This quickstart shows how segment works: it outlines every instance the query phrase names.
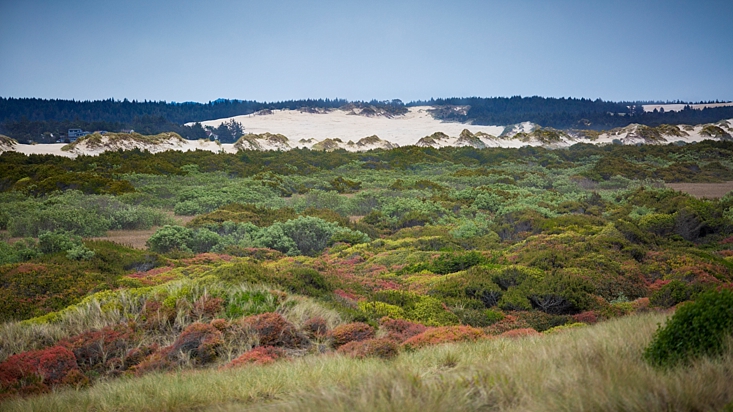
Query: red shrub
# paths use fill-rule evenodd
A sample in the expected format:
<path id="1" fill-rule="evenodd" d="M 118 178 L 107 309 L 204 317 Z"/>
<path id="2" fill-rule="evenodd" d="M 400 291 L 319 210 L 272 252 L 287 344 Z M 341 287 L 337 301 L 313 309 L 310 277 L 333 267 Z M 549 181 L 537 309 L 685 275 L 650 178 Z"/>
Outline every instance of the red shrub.
<path id="1" fill-rule="evenodd" d="M 467 326 L 443 326 L 445 327 L 429 328 L 424 332 L 405 341 L 402 345 L 407 349 L 416 349 L 430 345 L 452 342 L 475 341 L 485 337 L 483 330 Z"/>
<path id="2" fill-rule="evenodd" d="M 370 339 L 359 341 L 352 341 L 338 348 L 338 352 L 345 355 L 356 358 L 376 357 L 384 359 L 390 359 L 396 357 L 399 353 L 399 345 L 392 340 L 387 338 L 383 338 L 379 339 Z"/>
<path id="3" fill-rule="evenodd" d="M 639 298 L 633 301 L 632 304 L 633 306 L 635 311 L 639 311 L 641 312 L 646 311 L 649 309 L 650 303 L 650 299 L 646 297 L 642 297 L 644 298 Z"/>
<path id="4" fill-rule="evenodd" d="M 181 353 L 187 354 L 201 364 L 205 364 L 214 360 L 218 355 L 217 351 L 223 342 L 223 337 L 222 333 L 211 325 L 196 322 L 187 327 L 179 336 L 170 348 L 170 352 L 167 357 L 171 359 L 179 356 Z"/>
<path id="5" fill-rule="evenodd" d="M 212 319 L 218 314 L 223 311 L 223 305 L 224 301 L 222 298 L 206 296 L 203 296 L 194 303 L 193 314 L 196 317 L 201 318 Z"/>
<path id="6" fill-rule="evenodd" d="M 74 386 L 78 388 L 85 386 L 87 386 L 90 382 L 89 378 L 85 375 L 78 369 L 73 369 L 63 378 L 61 382 L 63 385 Z"/>
<path id="7" fill-rule="evenodd" d="M 55 346 L 47 349 L 25 352 L 11 356 L 0 364 L 0 384 L 4 387 L 16 385 L 29 378 L 36 376 L 40 378 L 40 383 L 47 384 L 58 384 L 73 370 L 78 369 L 77 362 L 73 352 L 62 346 Z"/>
<path id="8" fill-rule="evenodd" d="M 154 352 L 137 364 L 130 367 L 129 370 L 135 373 L 135 375 L 140 376 L 148 372 L 172 369 L 177 366 L 178 362 L 171 359 L 173 354 L 170 346 Z"/>
<path id="9" fill-rule="evenodd" d="M 312 338 L 316 338 L 320 339 L 325 337 L 328 333 L 328 326 L 326 321 L 321 317 L 316 317 L 308 319 L 304 323 L 302 329 L 308 337 Z"/>
<path id="10" fill-rule="evenodd" d="M 159 301 L 150 300 L 145 303 L 141 312 L 141 318 L 143 322 L 143 327 L 147 330 L 160 330 L 173 324 L 176 316 L 176 312 L 174 308 L 170 308 L 165 306 Z"/>
<path id="11" fill-rule="evenodd" d="M 330 332 L 334 342 L 334 346 L 338 347 L 354 341 L 360 341 L 373 338 L 375 335 L 375 330 L 366 323 L 356 322 L 353 323 L 341 325 L 335 328 Z"/>
<path id="12" fill-rule="evenodd" d="M 385 317 L 380 320 L 380 326 L 388 332 L 386 337 L 400 343 L 427 330 L 427 327 L 421 324 L 401 319 L 393 319 Z"/>
<path id="13" fill-rule="evenodd" d="M 125 354 L 123 364 L 123 369 L 128 369 L 139 364 L 159 349 L 157 344 L 153 344 L 153 345 L 136 348 L 130 350 Z"/>
<path id="14" fill-rule="evenodd" d="M 499 335 L 500 337 L 513 338 L 517 338 L 531 336 L 541 336 L 541 334 L 532 328 L 522 328 L 520 329 L 515 329 L 507 331 Z"/>
<path id="15" fill-rule="evenodd" d="M 213 327 L 222 332 L 226 331 L 229 326 L 229 322 L 225 319 L 215 319 L 210 322 L 210 323 Z"/>
<path id="16" fill-rule="evenodd" d="M 136 346 L 138 337 L 134 330 L 129 325 L 119 324 L 121 325 L 109 326 L 99 330 L 86 332 L 60 341 L 59 345 L 63 346 L 72 351 L 75 355 L 78 366 L 84 370 L 99 369 L 104 366 L 108 359 L 115 358 L 121 358 L 127 353 L 130 348 Z"/>
<path id="17" fill-rule="evenodd" d="M 129 369 L 139 376 L 151 371 L 168 370 L 175 368 L 187 357 L 197 364 L 209 364 L 217 358 L 219 349 L 223 342 L 223 334 L 210 324 L 194 323 L 187 327 L 178 337 L 172 345 L 158 350 L 156 346 L 141 348 L 137 351 L 133 351 L 128 354 L 125 364 L 129 364 Z"/>
<path id="18" fill-rule="evenodd" d="M 527 322 L 514 315 L 506 315 L 504 319 L 484 329 L 488 335 L 494 335 L 501 335 L 500 334 L 513 329 L 529 328 L 530 326 Z"/>
<path id="19" fill-rule="evenodd" d="M 282 346 L 290 348 L 300 348 L 308 345 L 308 339 L 301 333 L 289 322 L 280 315 L 276 313 L 264 313 L 243 318 L 240 322 L 241 325 L 257 333 L 259 337 L 259 344 L 262 346 Z"/>
<path id="20" fill-rule="evenodd" d="M 259 365 L 272 363 L 281 358 L 285 357 L 286 355 L 284 350 L 280 348 L 271 346 L 259 346 L 241 355 L 229 363 L 226 367 L 229 368 L 243 366 L 250 364 L 255 364 Z"/>
<path id="21" fill-rule="evenodd" d="M 586 311 L 572 316 L 574 322 L 577 322 L 589 324 L 594 324 L 598 322 L 598 313 L 595 311 Z"/>

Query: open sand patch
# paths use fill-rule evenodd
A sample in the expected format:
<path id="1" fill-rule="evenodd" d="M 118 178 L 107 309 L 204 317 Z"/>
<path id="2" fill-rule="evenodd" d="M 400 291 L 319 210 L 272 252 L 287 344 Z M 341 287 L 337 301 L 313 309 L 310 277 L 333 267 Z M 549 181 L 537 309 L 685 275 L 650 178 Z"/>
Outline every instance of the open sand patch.
<path id="1" fill-rule="evenodd" d="M 717 183 L 665 183 L 666 187 L 689 194 L 698 198 L 721 198 L 733 190 L 733 181 L 727 181 L 729 182 Z"/>

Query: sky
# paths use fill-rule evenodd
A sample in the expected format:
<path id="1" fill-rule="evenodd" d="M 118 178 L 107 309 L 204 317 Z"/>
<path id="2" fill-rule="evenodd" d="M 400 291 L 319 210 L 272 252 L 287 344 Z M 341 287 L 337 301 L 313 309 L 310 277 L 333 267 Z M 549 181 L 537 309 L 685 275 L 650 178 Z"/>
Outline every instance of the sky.
<path id="1" fill-rule="evenodd" d="M 205 102 L 221 98 L 268 101 L 315 98 L 342 98 L 350 100 L 426 100 L 431 98 L 512 96 L 579 97 L 617 101 L 733 101 L 733 1 L 624 0 L 405 1 L 395 0 L 269 1 L 42 0 L 0 0 L 0 97 L 28 97 L 81 100 L 115 99 Z"/>

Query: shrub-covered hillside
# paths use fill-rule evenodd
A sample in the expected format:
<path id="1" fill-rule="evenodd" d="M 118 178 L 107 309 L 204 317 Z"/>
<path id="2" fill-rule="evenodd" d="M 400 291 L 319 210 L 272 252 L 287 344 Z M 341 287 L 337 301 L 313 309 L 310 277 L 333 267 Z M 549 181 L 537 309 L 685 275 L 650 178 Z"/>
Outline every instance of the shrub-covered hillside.
<path id="1" fill-rule="evenodd" d="M 396 359 L 448 342 L 483 345 L 500 337 L 538 339 L 633 314 L 664 311 L 733 287 L 733 193 L 720 198 L 699 198 L 664 187 L 666 183 L 733 182 L 733 142 L 707 142 L 685 146 L 576 146 L 561 150 L 540 149 L 404 148 L 359 153 L 314 151 L 215 153 L 118 151 L 74 159 L 4 153 L 0 155 L 0 365 L 0 397 L 10 400 L 63 388 L 94 390 L 99 382 L 190 369 L 237 374 L 236 370 L 336 353 L 338 357 Z M 146 236 L 146 248 L 110 242 L 117 234 Z"/>

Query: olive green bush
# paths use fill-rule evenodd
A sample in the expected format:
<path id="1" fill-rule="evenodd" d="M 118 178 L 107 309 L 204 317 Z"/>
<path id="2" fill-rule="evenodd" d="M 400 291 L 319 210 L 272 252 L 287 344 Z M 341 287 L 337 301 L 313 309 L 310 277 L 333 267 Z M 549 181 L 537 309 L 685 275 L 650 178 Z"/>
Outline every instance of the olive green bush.
<path id="1" fill-rule="evenodd" d="M 733 336 L 733 291 L 724 289 L 719 291 L 712 291 L 701 294 L 694 301 L 681 306 L 663 327 L 659 327 L 650 344 L 645 350 L 644 356 L 647 361 L 656 366 L 668 367 L 684 363 L 701 356 L 713 356 L 722 353 L 727 339 Z"/>

